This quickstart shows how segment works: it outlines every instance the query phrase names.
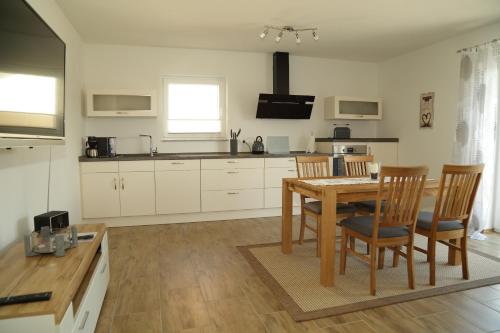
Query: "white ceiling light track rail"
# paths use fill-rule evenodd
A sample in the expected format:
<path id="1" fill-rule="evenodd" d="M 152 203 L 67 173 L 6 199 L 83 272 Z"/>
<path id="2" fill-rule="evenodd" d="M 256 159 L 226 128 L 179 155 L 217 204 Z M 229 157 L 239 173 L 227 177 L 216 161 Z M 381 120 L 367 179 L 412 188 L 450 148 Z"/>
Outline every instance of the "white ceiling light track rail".
<path id="1" fill-rule="evenodd" d="M 298 29 L 291 26 L 276 26 L 266 25 L 264 31 L 258 36 L 264 40 L 271 30 L 277 31 L 278 33 L 274 39 L 276 43 L 280 42 L 285 32 L 294 34 L 296 43 L 299 44 L 301 43 L 301 39 L 299 33 L 310 31 L 312 32 L 312 37 L 315 41 L 319 40 L 319 36 L 317 32 L 318 28 L 300 28 Z"/>

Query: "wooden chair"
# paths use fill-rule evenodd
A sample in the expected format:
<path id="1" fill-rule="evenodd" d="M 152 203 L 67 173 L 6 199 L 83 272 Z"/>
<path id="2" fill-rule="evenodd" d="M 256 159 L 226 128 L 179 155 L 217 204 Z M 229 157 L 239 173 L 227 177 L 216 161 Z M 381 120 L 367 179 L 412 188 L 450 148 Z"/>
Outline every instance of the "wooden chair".
<path id="1" fill-rule="evenodd" d="M 320 253 L 321 211 L 322 207 L 321 201 L 314 201 L 306 202 L 306 197 L 301 194 L 301 224 L 300 229 L 299 244 L 303 244 L 305 228 L 307 228 L 316 233 L 317 239 L 317 257 Z M 330 166 L 328 156 L 297 156 L 296 161 L 298 177 L 301 178 L 318 178 L 331 176 Z M 337 203 L 337 218 L 344 218 L 354 216 L 356 210 L 355 206 L 343 203 Z M 306 215 L 312 216 L 316 222 L 316 227 L 310 226 L 306 223 Z"/>
<path id="2" fill-rule="evenodd" d="M 435 285 L 436 275 L 435 269 L 436 261 L 436 246 L 438 242 L 461 252 L 462 268 L 463 279 L 469 279 L 468 263 L 467 258 L 467 230 L 473 204 L 484 166 L 485 165 L 444 165 L 441 176 L 439 189 L 433 213 L 429 212 L 421 212 L 418 217 L 416 227 L 416 233 L 426 236 L 428 239 L 427 250 L 415 246 L 415 250 L 426 253 L 430 268 L 430 273 L 429 280 L 431 285 Z M 460 238 L 460 247 L 453 243 Z"/>
<path id="3" fill-rule="evenodd" d="M 368 163 L 375 161 L 373 155 L 345 155 L 344 158 L 344 167 L 346 176 L 363 177 L 368 177 L 370 174 L 368 168 Z M 366 201 L 358 202 L 355 204 L 358 209 L 358 213 L 363 214 L 373 214 L 375 211 L 375 199 L 370 201 Z"/>
<path id="4" fill-rule="evenodd" d="M 408 279 L 409 288 L 414 289 L 413 254 L 413 245 L 415 226 L 426 178 L 428 167 L 381 167 L 379 186 L 376 202 L 376 208 L 374 216 L 357 216 L 346 219 L 341 222 L 342 230 L 342 235 L 340 259 L 340 274 L 345 274 L 346 266 L 346 257 L 348 253 L 353 255 L 369 263 L 370 267 L 370 295 L 376 295 L 377 248 L 380 249 L 378 260 L 378 268 L 383 269 L 385 248 L 391 248 L 394 252 L 393 266 L 399 254 L 407 259 Z M 359 253 L 347 247 L 347 239 L 352 236 L 369 244 L 372 250 L 369 255 Z M 408 250 L 404 254 L 400 249 L 404 244 Z M 381 203 L 385 198 L 385 206 L 382 212 Z M 384 177 L 389 177 L 389 183 L 384 182 Z"/>

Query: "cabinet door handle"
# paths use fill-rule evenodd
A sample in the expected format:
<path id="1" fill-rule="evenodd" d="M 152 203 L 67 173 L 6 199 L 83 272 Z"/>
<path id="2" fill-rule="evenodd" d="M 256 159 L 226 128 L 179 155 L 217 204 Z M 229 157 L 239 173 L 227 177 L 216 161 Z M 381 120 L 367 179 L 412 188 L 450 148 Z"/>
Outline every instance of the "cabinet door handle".
<path id="1" fill-rule="evenodd" d="M 239 163 L 236 161 L 227 161 L 227 163 L 232 163 L 230 164 Z"/>
<path id="2" fill-rule="evenodd" d="M 102 268 L 100 273 L 103 274 L 105 271 L 107 267 L 107 263 L 106 262 L 103 266 L 103 268 Z"/>
<path id="3" fill-rule="evenodd" d="M 123 191 L 124 189 L 124 179 L 122 176 L 121 181 L 121 185 Z"/>
<path id="4" fill-rule="evenodd" d="M 237 174 L 240 172 L 234 171 L 227 171 L 227 174 Z"/>
<path id="5" fill-rule="evenodd" d="M 227 192 L 228 195 L 236 195 L 240 193 L 237 192 Z"/>
<path id="6" fill-rule="evenodd" d="M 170 164 L 175 165 L 182 165 L 185 163 L 181 162 L 173 162 Z"/>
<path id="7" fill-rule="evenodd" d="M 89 311 L 86 311 L 83 318 L 82 322 L 78 329 L 81 330 L 83 330 L 84 329 L 90 313 Z"/>
<path id="8" fill-rule="evenodd" d="M 118 179 L 114 178 L 114 190 L 117 190 L 117 180 Z"/>

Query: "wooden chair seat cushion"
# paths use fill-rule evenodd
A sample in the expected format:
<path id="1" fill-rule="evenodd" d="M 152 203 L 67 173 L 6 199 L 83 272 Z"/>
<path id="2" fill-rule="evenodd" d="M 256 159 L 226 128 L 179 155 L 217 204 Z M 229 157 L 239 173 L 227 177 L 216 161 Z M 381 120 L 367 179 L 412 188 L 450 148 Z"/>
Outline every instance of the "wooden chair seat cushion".
<path id="1" fill-rule="evenodd" d="M 321 215 L 322 213 L 322 205 L 321 201 L 311 201 L 313 202 L 308 202 L 304 204 L 304 209 L 308 210 L 316 214 Z M 345 214 L 352 213 L 354 214 L 356 210 L 355 206 L 351 204 L 341 203 L 337 203 L 337 207 L 336 210 L 337 214 Z"/>
<path id="2" fill-rule="evenodd" d="M 370 212 L 371 213 L 375 213 L 376 203 L 375 199 L 370 201 L 364 201 L 356 202 L 355 205 L 360 209 L 366 210 Z M 384 201 L 382 201 L 381 204 L 381 208 L 383 211 L 384 207 Z"/>
<path id="3" fill-rule="evenodd" d="M 346 228 L 357 232 L 367 237 L 372 237 L 372 232 L 374 217 L 372 216 L 356 216 L 345 219 L 341 221 L 341 226 Z M 388 238 L 408 236 L 409 234 L 408 228 L 405 226 L 397 226 L 395 227 L 379 227 L 378 234 L 378 238 Z"/>
<path id="4" fill-rule="evenodd" d="M 420 212 L 417 219 L 417 228 L 419 228 L 427 230 L 431 230 L 433 216 L 433 212 Z M 464 229 L 464 225 L 458 220 L 452 221 L 439 221 L 437 231 L 448 231 Z"/>

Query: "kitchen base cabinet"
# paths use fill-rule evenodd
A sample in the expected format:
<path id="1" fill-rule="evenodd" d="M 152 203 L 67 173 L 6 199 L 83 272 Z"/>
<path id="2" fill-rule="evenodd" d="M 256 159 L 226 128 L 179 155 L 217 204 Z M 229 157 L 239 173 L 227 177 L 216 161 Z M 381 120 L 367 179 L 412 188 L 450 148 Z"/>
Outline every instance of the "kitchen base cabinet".
<path id="1" fill-rule="evenodd" d="M 210 191 L 202 191 L 202 211 L 204 212 L 227 211 L 236 210 L 255 209 L 264 208 L 264 189 L 244 189 L 242 190 L 232 190 Z"/>
<path id="2" fill-rule="evenodd" d="M 129 216 L 154 215 L 156 210 L 155 205 L 155 181 L 153 172 L 125 172 L 120 174 L 120 190 L 121 216 Z"/>
<path id="3" fill-rule="evenodd" d="M 189 213 L 200 212 L 200 170 L 190 170 L 182 171 L 164 171 L 156 172 L 156 192 L 157 214 L 166 214 Z"/>
<path id="4" fill-rule="evenodd" d="M 82 210 L 83 218 L 117 217 L 120 216 L 120 204 L 119 181 L 119 177 L 118 173 L 88 173 L 81 175 Z"/>

